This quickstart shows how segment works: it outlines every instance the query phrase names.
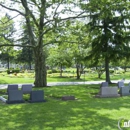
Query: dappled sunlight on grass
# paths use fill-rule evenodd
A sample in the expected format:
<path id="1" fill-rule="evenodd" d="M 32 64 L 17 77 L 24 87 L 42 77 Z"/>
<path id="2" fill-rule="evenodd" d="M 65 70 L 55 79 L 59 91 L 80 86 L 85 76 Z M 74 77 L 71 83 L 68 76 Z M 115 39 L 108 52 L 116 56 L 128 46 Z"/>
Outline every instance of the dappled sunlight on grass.
<path id="1" fill-rule="evenodd" d="M 130 105 L 129 103 L 130 97 L 128 96 L 116 98 L 95 98 L 93 93 L 97 93 L 99 90 L 99 85 L 80 85 L 78 86 L 56 86 L 52 87 L 38 88 L 39 89 L 44 89 L 45 99 L 48 101 L 44 103 L 34 103 L 12 104 L 8 105 L 0 102 L 0 122 L 1 130 L 16 130 L 14 129 L 23 130 L 23 129 L 30 130 L 84 130 L 117 130 L 117 124 L 120 117 L 125 117 L 130 120 L 130 116 L 129 111 Z M 76 99 L 77 100 L 66 101 L 62 101 L 61 98 L 64 95 L 74 95 Z"/>

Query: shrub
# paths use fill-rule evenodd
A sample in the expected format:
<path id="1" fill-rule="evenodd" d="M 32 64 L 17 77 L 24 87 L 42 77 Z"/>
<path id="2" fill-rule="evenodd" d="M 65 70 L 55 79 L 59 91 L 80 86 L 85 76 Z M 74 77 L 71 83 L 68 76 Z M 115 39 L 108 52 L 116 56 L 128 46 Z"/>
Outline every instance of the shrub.
<path id="1" fill-rule="evenodd" d="M 20 71 L 18 68 L 16 69 L 9 69 L 7 70 L 7 74 L 15 73 L 19 73 Z"/>
<path id="2" fill-rule="evenodd" d="M 109 70 L 109 71 L 112 75 L 114 72 L 114 70 Z"/>
<path id="3" fill-rule="evenodd" d="M 52 70 L 48 70 L 47 72 L 48 74 L 52 74 Z"/>
<path id="4" fill-rule="evenodd" d="M 60 73 L 60 70 L 56 69 L 52 69 L 52 73 Z"/>

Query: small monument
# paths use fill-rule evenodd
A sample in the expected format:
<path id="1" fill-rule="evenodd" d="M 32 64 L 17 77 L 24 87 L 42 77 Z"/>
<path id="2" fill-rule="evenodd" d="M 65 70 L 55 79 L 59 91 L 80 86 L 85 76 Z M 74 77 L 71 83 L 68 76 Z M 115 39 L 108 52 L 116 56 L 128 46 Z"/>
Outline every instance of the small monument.
<path id="1" fill-rule="evenodd" d="M 44 97 L 44 91 L 42 90 L 34 90 L 36 91 L 31 91 L 30 96 L 30 100 L 29 101 L 30 103 L 41 102 L 45 102 Z"/>
<path id="2" fill-rule="evenodd" d="M 23 103 L 24 102 L 23 97 L 23 92 L 20 90 L 12 90 L 8 91 L 8 100 L 5 102 L 9 104 L 16 103 Z"/>

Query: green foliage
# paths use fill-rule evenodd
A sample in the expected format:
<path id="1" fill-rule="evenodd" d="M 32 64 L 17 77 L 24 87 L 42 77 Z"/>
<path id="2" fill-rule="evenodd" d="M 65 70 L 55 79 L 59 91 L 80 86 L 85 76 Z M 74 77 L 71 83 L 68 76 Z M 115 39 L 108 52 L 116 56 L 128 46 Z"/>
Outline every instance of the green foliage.
<path id="1" fill-rule="evenodd" d="M 52 71 L 51 69 L 52 73 L 60 73 L 60 70 L 58 69 L 52 69 Z"/>
<path id="2" fill-rule="evenodd" d="M 19 68 L 13 69 L 15 68 L 11 68 L 7 70 L 7 74 L 18 73 L 20 72 L 20 69 Z"/>
<path id="3" fill-rule="evenodd" d="M 110 74 L 112 74 L 116 71 L 113 70 L 109 70 Z"/>
<path id="4" fill-rule="evenodd" d="M 91 38 L 90 42 L 90 46 L 91 48 L 88 54 L 90 54 L 85 58 L 92 61 L 92 64 L 97 65 L 100 63 L 100 59 L 102 59 L 105 61 L 106 81 L 110 82 L 109 68 L 109 64 L 111 61 L 115 61 L 115 62 L 122 58 L 123 58 L 127 55 L 129 55 L 129 51 L 126 51 L 125 47 L 130 49 L 128 45 L 129 43 L 128 38 L 130 37 L 129 32 L 129 27 L 130 27 L 128 23 L 130 22 L 129 9 L 128 10 L 130 2 L 129 1 L 125 1 L 117 0 L 119 1 L 111 0 L 90 0 L 86 3 L 88 4 L 81 3 L 81 9 L 85 10 L 87 11 L 89 15 L 89 20 L 87 24 L 86 22 L 86 30 L 90 31 L 89 32 L 89 37 Z"/>
<path id="5" fill-rule="evenodd" d="M 48 75 L 49 74 L 52 74 L 52 70 L 47 70 Z"/>

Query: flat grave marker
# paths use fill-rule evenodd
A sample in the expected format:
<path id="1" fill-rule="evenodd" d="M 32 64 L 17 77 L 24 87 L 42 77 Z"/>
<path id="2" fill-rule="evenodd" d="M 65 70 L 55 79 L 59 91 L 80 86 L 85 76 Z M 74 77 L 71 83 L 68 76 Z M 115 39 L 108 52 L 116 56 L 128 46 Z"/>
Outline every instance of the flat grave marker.
<path id="1" fill-rule="evenodd" d="M 62 96 L 62 100 L 66 100 L 64 101 L 69 100 L 75 100 L 75 96 L 70 96 L 64 95 L 66 96 Z"/>

